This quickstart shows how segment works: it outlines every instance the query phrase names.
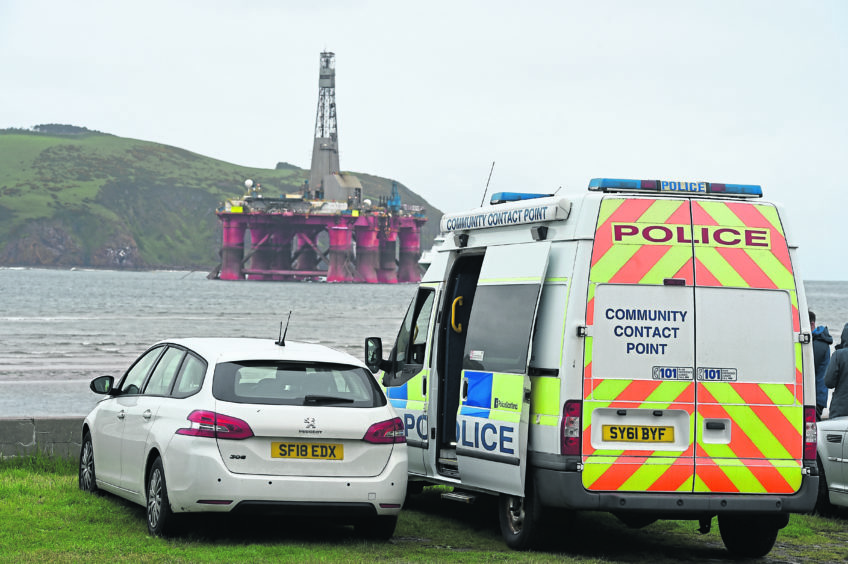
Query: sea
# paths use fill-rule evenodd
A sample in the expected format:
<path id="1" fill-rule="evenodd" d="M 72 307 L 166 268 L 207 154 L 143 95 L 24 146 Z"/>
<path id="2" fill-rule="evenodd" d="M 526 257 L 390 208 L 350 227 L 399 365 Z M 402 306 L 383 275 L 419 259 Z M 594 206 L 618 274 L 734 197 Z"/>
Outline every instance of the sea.
<path id="1" fill-rule="evenodd" d="M 117 271 L 74 269 L 68 270 L 0 268 L 0 417 L 85 416 L 101 397 L 89 391 L 89 381 L 105 373 L 119 377 L 135 358 L 157 340 L 182 337 L 242 337 L 279 338 L 280 328 L 290 318 L 285 339 L 316 343 L 336 348 L 362 359 L 365 337 L 378 335 L 390 347 L 416 288 L 415 284 L 381 285 L 209 280 L 201 271 Z M 808 304 L 838 343 L 843 325 L 848 322 L 848 282 L 812 281 L 805 283 Z M 744 319 L 728 319 L 729 324 L 745 323 Z"/>

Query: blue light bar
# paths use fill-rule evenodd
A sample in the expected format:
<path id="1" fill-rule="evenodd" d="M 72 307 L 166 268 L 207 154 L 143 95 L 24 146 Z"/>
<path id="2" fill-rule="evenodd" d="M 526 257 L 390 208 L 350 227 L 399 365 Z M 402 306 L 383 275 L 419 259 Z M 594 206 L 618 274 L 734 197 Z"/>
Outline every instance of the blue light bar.
<path id="1" fill-rule="evenodd" d="M 507 192 L 499 192 L 493 194 L 490 203 L 495 204 L 533 199 L 552 196 L 552 194 L 526 193 Z"/>
<path id="2" fill-rule="evenodd" d="M 590 181 L 588 189 L 594 191 L 616 191 L 629 190 L 656 192 L 684 194 L 714 194 L 743 197 L 762 197 L 762 189 L 760 185 L 729 184 L 719 183 L 655 180 L 612 179 L 596 178 Z"/>

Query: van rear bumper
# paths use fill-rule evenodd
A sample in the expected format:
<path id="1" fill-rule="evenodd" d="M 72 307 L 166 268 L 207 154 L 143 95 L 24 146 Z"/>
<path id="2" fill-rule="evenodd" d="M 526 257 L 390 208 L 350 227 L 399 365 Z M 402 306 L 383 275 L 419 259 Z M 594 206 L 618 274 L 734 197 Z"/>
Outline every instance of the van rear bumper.
<path id="1" fill-rule="evenodd" d="M 818 476 L 804 476 L 799 491 L 791 495 L 716 494 L 616 492 L 592 492 L 584 489 L 580 472 L 540 468 L 536 467 L 532 471 L 539 498 L 548 506 L 576 509 L 615 512 L 636 512 L 677 515 L 713 515 L 721 513 L 805 513 L 814 509 L 818 491 Z"/>

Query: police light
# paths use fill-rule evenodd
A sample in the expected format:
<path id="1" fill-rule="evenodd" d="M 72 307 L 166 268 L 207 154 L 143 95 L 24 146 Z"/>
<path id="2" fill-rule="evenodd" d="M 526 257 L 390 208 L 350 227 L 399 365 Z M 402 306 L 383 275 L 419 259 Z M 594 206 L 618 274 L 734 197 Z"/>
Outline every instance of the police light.
<path id="1" fill-rule="evenodd" d="M 526 200 L 552 196 L 554 194 L 528 193 L 506 192 L 499 192 L 492 195 L 490 203 L 494 205 L 509 202 L 521 201 Z"/>
<path id="2" fill-rule="evenodd" d="M 760 185 L 729 184 L 720 183 L 654 180 L 611 179 L 602 178 L 595 178 L 590 181 L 588 189 L 592 191 L 635 191 L 658 192 L 685 194 L 712 194 L 745 197 L 762 197 L 762 189 Z"/>

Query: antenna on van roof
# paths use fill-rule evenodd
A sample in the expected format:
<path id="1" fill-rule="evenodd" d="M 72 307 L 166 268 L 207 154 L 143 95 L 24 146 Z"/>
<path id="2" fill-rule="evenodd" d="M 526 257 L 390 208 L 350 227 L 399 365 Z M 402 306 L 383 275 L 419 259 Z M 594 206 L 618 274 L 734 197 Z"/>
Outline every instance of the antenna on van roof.
<path id="1" fill-rule="evenodd" d="M 290 310 L 286 321 L 285 328 L 285 332 L 283 328 L 283 323 L 281 320 L 280 327 L 280 334 L 279 338 L 275 343 L 276 345 L 281 346 L 285 346 L 285 338 L 287 330 L 291 315 L 291 310 Z"/>
<path id="2" fill-rule="evenodd" d="M 480 207 L 484 206 L 485 200 L 485 199 L 491 177 L 495 163 L 495 161 L 493 161 L 490 171 L 489 177 L 488 177 L 482 200 L 481 201 Z"/>

